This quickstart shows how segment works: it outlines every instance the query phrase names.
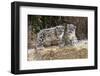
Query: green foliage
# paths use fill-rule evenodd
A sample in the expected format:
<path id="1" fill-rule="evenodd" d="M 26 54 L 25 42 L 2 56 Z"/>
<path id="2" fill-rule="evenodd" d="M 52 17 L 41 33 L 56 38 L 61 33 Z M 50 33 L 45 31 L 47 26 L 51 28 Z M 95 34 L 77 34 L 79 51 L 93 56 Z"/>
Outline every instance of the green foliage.
<path id="1" fill-rule="evenodd" d="M 28 15 L 28 25 L 31 25 L 32 27 L 32 29 L 36 30 L 34 32 L 36 33 L 40 31 L 41 29 L 53 27 L 58 25 L 61 24 L 63 19 L 61 19 L 61 16 L 40 16 L 32 15 Z"/>

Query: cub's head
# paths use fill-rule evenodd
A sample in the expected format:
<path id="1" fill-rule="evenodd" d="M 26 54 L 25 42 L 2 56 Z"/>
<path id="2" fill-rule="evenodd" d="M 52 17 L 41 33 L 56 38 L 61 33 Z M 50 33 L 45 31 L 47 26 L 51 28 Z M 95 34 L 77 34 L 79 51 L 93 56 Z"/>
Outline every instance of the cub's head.
<path id="1" fill-rule="evenodd" d="M 56 31 L 57 35 L 62 35 L 60 34 L 64 33 L 64 26 L 58 25 L 60 26 L 56 26 Z"/>
<path id="2" fill-rule="evenodd" d="M 75 32 L 76 28 L 76 26 L 72 24 L 67 24 L 67 33 L 71 33 Z"/>

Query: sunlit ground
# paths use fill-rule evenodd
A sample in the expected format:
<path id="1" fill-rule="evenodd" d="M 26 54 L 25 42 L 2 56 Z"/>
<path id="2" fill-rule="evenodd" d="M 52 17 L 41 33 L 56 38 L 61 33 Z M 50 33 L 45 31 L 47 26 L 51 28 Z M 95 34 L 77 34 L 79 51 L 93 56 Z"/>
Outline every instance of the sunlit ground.
<path id="1" fill-rule="evenodd" d="M 66 46 L 62 48 L 60 48 L 57 46 L 53 46 L 45 48 L 42 50 L 37 50 L 37 51 L 34 49 L 32 49 L 28 50 L 28 61 L 37 60 L 48 60 L 63 59 L 81 59 L 88 58 L 88 44 L 85 44 L 84 41 L 82 41 L 80 42 L 74 46 Z"/>

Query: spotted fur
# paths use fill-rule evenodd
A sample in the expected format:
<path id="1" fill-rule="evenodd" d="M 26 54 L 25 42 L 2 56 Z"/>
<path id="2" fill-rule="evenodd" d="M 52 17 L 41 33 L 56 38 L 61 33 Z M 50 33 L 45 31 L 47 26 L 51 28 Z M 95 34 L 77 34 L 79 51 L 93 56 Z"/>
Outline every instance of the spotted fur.
<path id="1" fill-rule="evenodd" d="M 65 26 L 60 25 L 55 27 L 41 30 L 40 31 L 37 35 L 37 41 L 36 48 L 43 48 L 48 46 L 57 45 L 60 47 L 65 46 L 65 42 L 69 43 L 67 44 L 72 44 L 76 43 L 77 39 L 76 35 L 75 34 L 76 26 L 75 26 L 72 24 L 67 24 L 67 29 L 65 32 Z M 64 40 L 64 36 L 68 37 L 67 38 L 67 40 Z"/>

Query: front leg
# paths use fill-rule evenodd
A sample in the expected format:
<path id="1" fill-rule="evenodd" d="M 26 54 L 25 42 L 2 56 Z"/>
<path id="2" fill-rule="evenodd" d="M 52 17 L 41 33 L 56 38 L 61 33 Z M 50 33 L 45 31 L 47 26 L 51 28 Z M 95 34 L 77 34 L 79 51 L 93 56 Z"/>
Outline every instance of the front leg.
<path id="1" fill-rule="evenodd" d="M 65 45 L 64 39 L 59 39 L 58 44 L 59 47 L 64 47 Z"/>

